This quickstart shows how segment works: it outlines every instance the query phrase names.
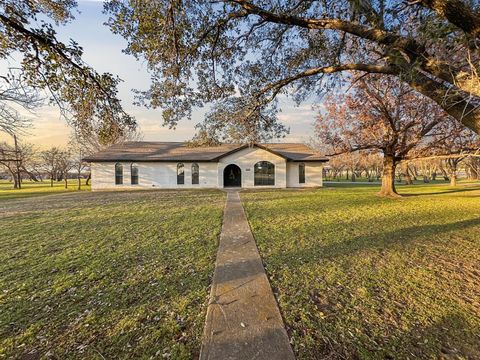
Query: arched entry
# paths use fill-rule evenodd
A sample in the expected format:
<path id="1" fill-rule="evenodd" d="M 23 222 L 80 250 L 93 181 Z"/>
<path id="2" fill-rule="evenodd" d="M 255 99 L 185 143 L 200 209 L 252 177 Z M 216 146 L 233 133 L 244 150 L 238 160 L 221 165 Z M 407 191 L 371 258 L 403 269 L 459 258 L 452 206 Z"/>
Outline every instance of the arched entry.
<path id="1" fill-rule="evenodd" d="M 224 180 L 224 187 L 241 187 L 241 170 L 238 166 L 234 164 L 231 164 L 225 167 L 223 176 Z"/>

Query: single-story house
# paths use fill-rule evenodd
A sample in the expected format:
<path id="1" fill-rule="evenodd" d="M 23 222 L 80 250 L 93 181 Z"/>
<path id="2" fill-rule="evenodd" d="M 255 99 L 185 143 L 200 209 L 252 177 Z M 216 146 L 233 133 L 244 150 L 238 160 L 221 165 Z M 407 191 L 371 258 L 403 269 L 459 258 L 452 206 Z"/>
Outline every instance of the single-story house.
<path id="1" fill-rule="evenodd" d="M 147 188 L 211 188 L 240 187 L 245 188 L 268 187 L 282 188 L 289 187 L 311 187 L 322 186 L 322 173 L 323 165 L 328 159 L 303 144 L 297 143 L 267 143 L 246 145 L 242 144 L 224 144 L 217 146 L 192 147 L 183 142 L 127 142 L 109 147 L 84 159 L 91 164 L 92 190 Z"/>

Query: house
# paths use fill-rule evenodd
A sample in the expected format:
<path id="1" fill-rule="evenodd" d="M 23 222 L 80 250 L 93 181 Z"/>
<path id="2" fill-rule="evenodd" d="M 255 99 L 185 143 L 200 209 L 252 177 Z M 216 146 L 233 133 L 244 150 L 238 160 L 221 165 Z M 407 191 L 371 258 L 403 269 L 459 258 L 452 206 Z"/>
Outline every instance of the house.
<path id="1" fill-rule="evenodd" d="M 322 186 L 322 174 L 323 164 L 329 160 L 303 144 L 295 143 L 275 143 L 246 145 L 238 144 L 224 144 L 212 147 L 192 147 L 182 142 L 128 142 L 115 145 L 83 159 L 91 163 L 92 190 L 146 188 L 211 188 L 240 187 L 245 188 L 268 187 L 282 188 L 289 187 L 309 187 Z"/>

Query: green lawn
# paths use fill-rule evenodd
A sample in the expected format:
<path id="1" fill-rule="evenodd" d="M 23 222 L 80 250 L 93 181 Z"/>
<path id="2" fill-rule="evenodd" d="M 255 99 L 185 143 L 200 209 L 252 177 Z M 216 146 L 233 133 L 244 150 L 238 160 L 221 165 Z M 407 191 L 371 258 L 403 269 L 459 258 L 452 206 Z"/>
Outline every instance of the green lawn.
<path id="1" fill-rule="evenodd" d="M 77 191 L 78 184 L 77 180 L 71 179 L 73 180 L 68 180 L 68 187 L 66 190 L 63 181 L 55 182 L 53 187 L 50 186 L 50 181 L 48 180 L 36 182 L 30 181 L 23 181 L 21 189 L 13 189 L 13 185 L 11 182 L 4 180 L 0 180 L 0 201 L 10 199 L 17 199 L 23 197 L 27 197 L 49 195 L 52 193 L 62 193 L 66 192 Z M 85 180 L 82 180 L 82 185 L 81 190 L 90 190 L 90 186 L 85 185 Z"/>
<path id="2" fill-rule="evenodd" d="M 317 190 L 251 191 L 242 193 L 242 199 L 297 356 L 303 359 L 480 359 L 480 187 L 467 184 L 454 189 L 444 185 L 420 185 L 399 187 L 400 194 L 411 195 L 397 200 L 385 199 L 374 196 L 379 187 L 342 184 Z"/>
<path id="3" fill-rule="evenodd" d="M 205 316 L 210 280 L 212 275 L 225 195 L 218 191 L 146 191 L 111 193 L 74 192 L 24 198 L 20 189 L 16 198 L 0 201 L 0 359 L 145 359 L 154 358 L 191 359 L 198 355 Z"/>

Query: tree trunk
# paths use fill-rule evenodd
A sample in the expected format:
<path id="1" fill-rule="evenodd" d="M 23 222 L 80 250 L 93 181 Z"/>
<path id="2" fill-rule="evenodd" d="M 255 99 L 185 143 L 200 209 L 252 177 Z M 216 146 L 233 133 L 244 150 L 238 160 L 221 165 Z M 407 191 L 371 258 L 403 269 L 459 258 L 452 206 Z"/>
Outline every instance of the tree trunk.
<path id="1" fill-rule="evenodd" d="M 457 164 L 454 159 L 450 163 L 450 186 L 457 186 Z"/>
<path id="2" fill-rule="evenodd" d="M 77 190 L 81 190 L 81 176 L 79 172 L 77 177 L 78 183 L 78 185 Z"/>
<path id="3" fill-rule="evenodd" d="M 423 6 L 435 11 L 437 15 L 444 18 L 464 31 L 464 32 L 473 37 L 480 37 L 480 20 L 473 10 L 465 2 L 458 0 L 422 0 L 418 2 Z"/>
<path id="4" fill-rule="evenodd" d="M 13 180 L 14 189 L 18 189 L 19 188 L 18 185 L 18 179 L 14 171 L 11 171 L 11 175 Z"/>
<path id="5" fill-rule="evenodd" d="M 408 167 L 405 173 L 405 184 L 408 185 L 412 185 L 413 183 L 413 181 L 408 169 Z"/>
<path id="6" fill-rule="evenodd" d="M 53 187 L 53 182 L 54 180 L 52 175 L 50 178 L 51 182 L 50 180 L 50 186 Z"/>
<path id="7" fill-rule="evenodd" d="M 86 183 L 87 187 L 89 185 L 91 178 L 91 172 L 90 172 L 87 178 Z"/>
<path id="8" fill-rule="evenodd" d="M 404 163 L 403 168 L 403 170 L 405 178 L 405 184 L 408 185 L 412 185 L 413 183 L 413 181 L 410 173 L 410 169 L 408 163 Z"/>
<path id="9" fill-rule="evenodd" d="M 456 174 L 452 174 L 450 178 L 450 186 L 457 186 L 457 176 Z"/>
<path id="10" fill-rule="evenodd" d="M 381 190 L 377 195 L 387 197 L 397 197 L 401 196 L 397 193 L 395 186 L 395 175 L 396 163 L 393 155 L 384 154 L 383 166 L 382 181 Z"/>
<path id="11" fill-rule="evenodd" d="M 64 179 L 65 189 L 68 189 L 68 181 L 67 176 L 65 173 Z"/>

